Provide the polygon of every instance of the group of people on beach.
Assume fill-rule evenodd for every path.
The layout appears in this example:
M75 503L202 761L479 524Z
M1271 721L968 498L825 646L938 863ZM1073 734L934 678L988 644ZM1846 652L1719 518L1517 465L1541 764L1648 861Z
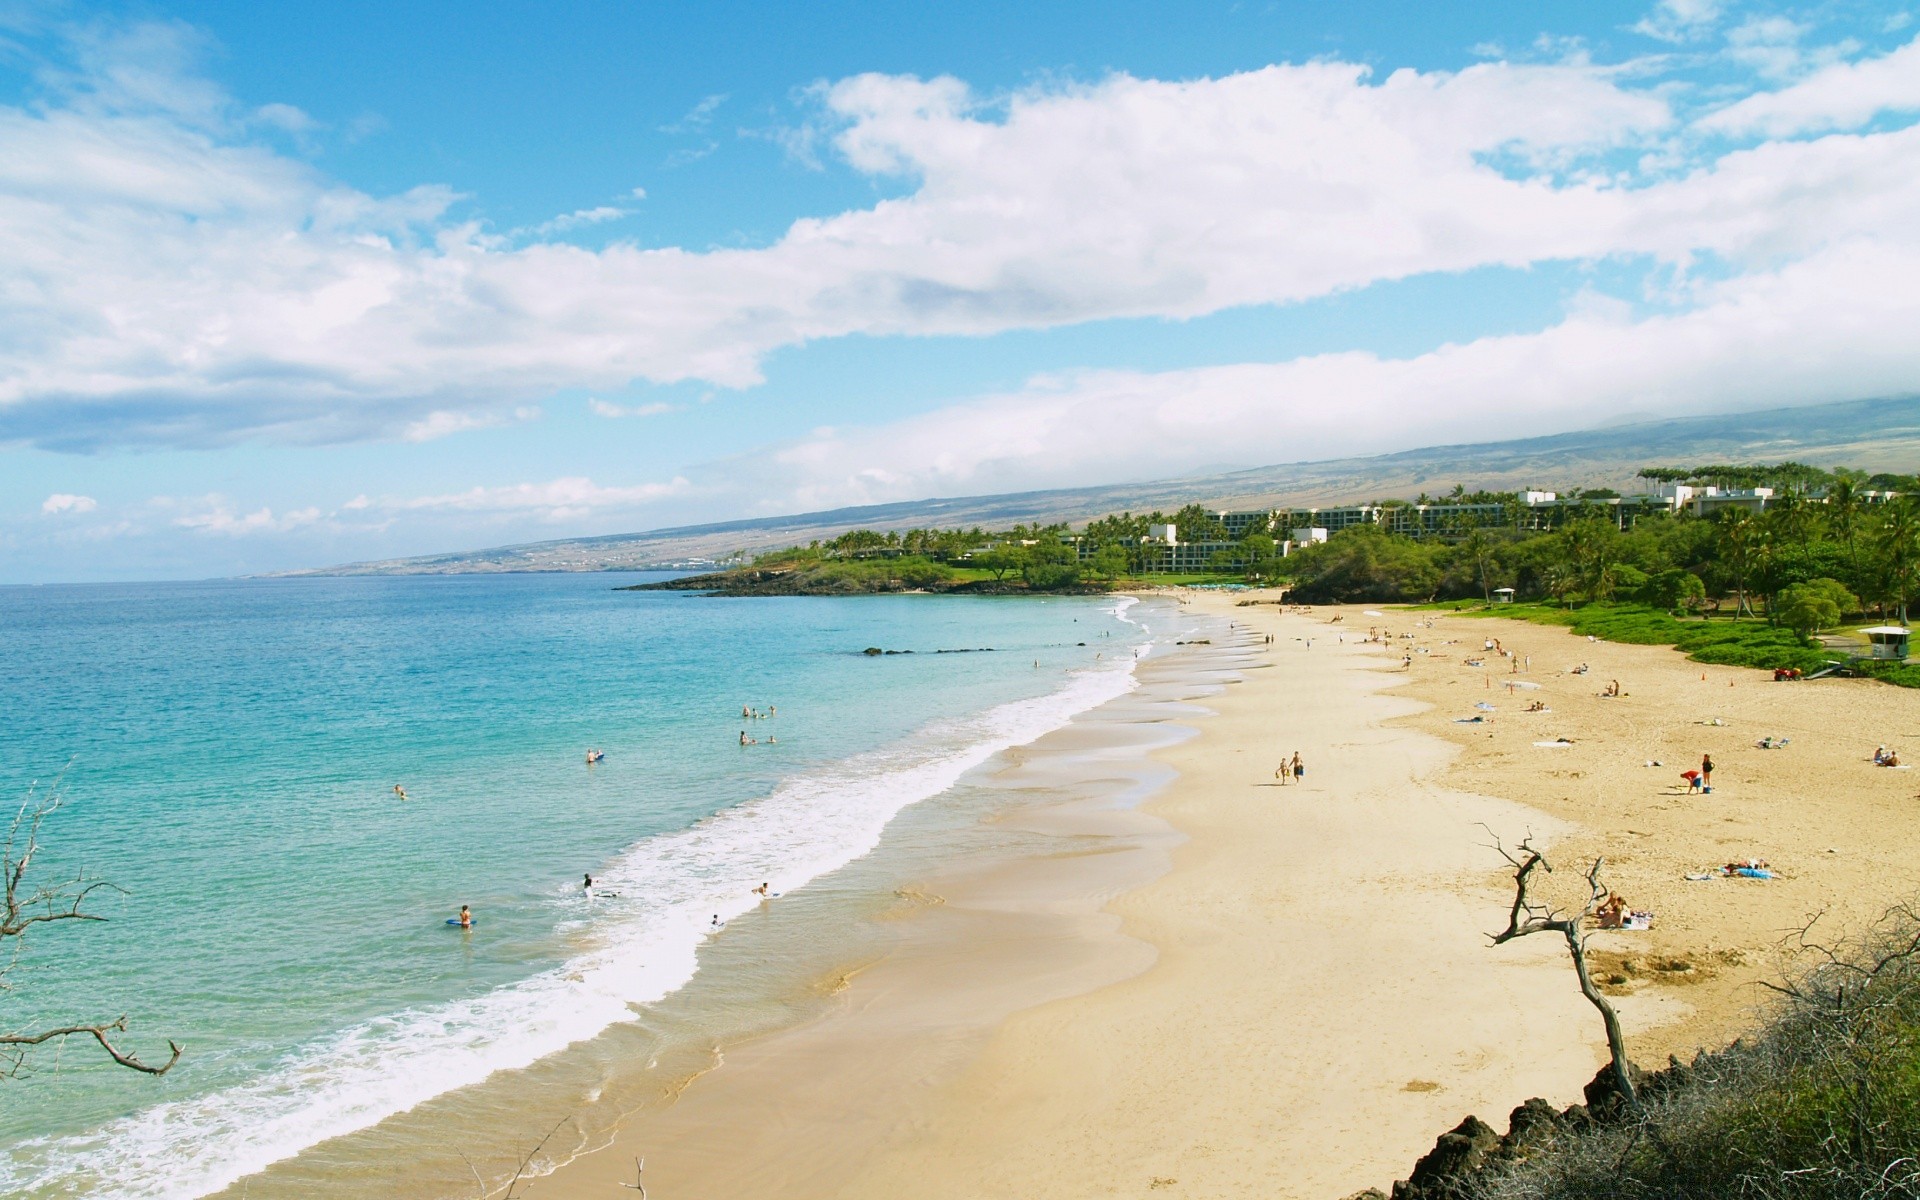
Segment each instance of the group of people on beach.
M1275 776L1283 786L1287 784L1289 780L1297 784L1303 783L1305 770L1301 754L1295 750L1290 760L1283 761L1275 772Z
M1897 751L1883 745L1876 748L1873 757L1873 761L1876 766L1891 767L1897 767L1902 765Z

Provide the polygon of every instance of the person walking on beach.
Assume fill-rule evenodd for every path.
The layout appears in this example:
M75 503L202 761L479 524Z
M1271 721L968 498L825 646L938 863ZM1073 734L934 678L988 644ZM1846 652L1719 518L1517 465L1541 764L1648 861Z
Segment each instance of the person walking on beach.
M1293 755L1291 761L1291 770L1296 784L1303 784L1305 770L1300 753L1296 751Z

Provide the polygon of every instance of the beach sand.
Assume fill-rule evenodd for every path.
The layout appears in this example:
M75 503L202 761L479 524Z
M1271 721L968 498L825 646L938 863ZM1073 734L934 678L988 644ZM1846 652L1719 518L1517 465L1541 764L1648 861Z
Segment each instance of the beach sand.
M1607 882L1657 918L1654 930L1594 936L1639 1061L1724 1042L1750 1023L1781 934L1823 908L1834 926L1856 925L1911 889L1919 839L1908 817L1920 780L1864 762L1874 746L1920 728L1920 694L1853 680L1774 685L1763 672L1692 665L1670 649L1590 643L1561 629L1440 614L1320 609L1303 616L1213 593L1189 602L1241 626L1234 638L1147 666L1203 694L1209 671L1238 677L1190 707L1163 699L1113 719L1183 720L1196 734L1154 754L1175 776L1138 810L1085 802L1016 808L1006 816L1054 850L967 862L927 878L895 949L837 984L839 1004L811 1023L723 1049L721 1066L533 1188L532 1196L609 1195L642 1155L654 1195L871 1198L1180 1196L1339 1197L1404 1176L1437 1135L1471 1112L1495 1123L1531 1095L1570 1104L1605 1057L1598 1019L1577 993L1561 942L1547 936L1491 947L1512 891L1490 837L1551 846L1556 893L1577 902L1587 862L1604 853ZM1686 881L1685 875L1751 855L1770 860L1781 879ZM1464 665L1489 636L1531 658L1530 673ZM1678 774L1707 752L1716 758L1713 794L1686 796ZM1305 786L1275 786L1274 767L1296 749L1309 765ZM1044 742L1005 774L1009 788L1048 761ZM1418 637L1363 645L1368 624L1412 632ZM1751 748L1766 735L1792 739L1784 751ZM1628 695L1596 695L1614 677ZM1552 713L1519 712L1539 698Z
M1194 647L1142 673L1231 669L1236 680L1176 715L1198 733L1154 755L1177 775L1139 811L1089 804L1019 808L1005 818L1064 841L1058 852L973 863L920 886L945 902L912 914L900 947L848 980L833 1012L800 1028L734 1046L671 1107L621 1128L608 1148L579 1158L536 1186L535 1195L597 1195L632 1176L638 1156L656 1193L722 1196L1094 1196L1143 1194L1335 1196L1392 1179L1465 1111L1503 1112L1531 1094L1570 1103L1601 1060L1597 1027L1571 986L1562 953L1544 939L1492 950L1485 939L1503 910L1480 825L1554 831L1545 814L1436 782L1455 752L1444 740L1394 724L1420 706L1385 690L1402 681L1381 648L1340 647L1319 621L1202 596L1193 603L1243 625L1244 647ZM1305 786L1277 786L1274 767L1297 748L1310 766Z
M1694 664L1672 649L1589 641L1562 628L1487 618L1446 617L1413 641L1433 651L1416 657L1402 692L1435 706L1403 723L1463 747L1446 779L1455 786L1520 798L1568 824L1551 857L1561 876L1573 876L1604 855L1606 881L1632 907L1656 914L1651 931L1600 932L1591 940L1614 983L1606 989L1656 1009L1629 1047L1638 1061L1652 1065L1730 1040L1752 1024L1767 995L1757 982L1780 976L1783 943L1818 915L1811 937L1829 940L1855 931L1920 888L1920 779L1912 770L1876 768L1870 757L1879 743L1920 754L1920 692L1857 679L1774 682L1767 671ZM1750 857L1767 861L1779 879L1686 879ZM1715 761L1712 794L1689 793L1680 772L1697 769L1704 754ZM1417 613L1370 619L1351 610L1344 624L1377 624L1406 633ZM1519 655L1525 674L1483 650L1489 636ZM1459 724L1482 700L1497 706L1486 726ZM1758 741L1787 738L1784 749L1760 749ZM1549 713L1524 712L1535 699L1548 704ZM1617 679L1623 696L1599 695ZM1574 739L1565 747L1538 746L1562 737ZM1506 689L1515 680L1539 687Z

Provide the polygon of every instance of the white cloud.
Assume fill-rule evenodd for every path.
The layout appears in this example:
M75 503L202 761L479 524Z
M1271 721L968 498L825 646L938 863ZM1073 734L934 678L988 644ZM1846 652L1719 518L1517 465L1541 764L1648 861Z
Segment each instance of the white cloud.
M1708 132L1731 134L1762 134L1777 137L1858 127L1884 112L1909 112L1920 110L1920 42L1920 37L1887 54L1866 60L1828 65L1788 88L1749 96L1699 120L1695 127Z
M194 510L173 518L171 524L178 527L205 533L237 537L266 533L282 533L312 525L323 519L322 511L316 507L307 507L276 516L269 506L246 513L237 513L223 496L211 495L195 503Z
M798 220L771 246L707 251L517 243L450 215L456 196L434 186L380 198L346 187L246 136L229 101L181 67L177 36L100 52L46 108L0 108L0 438L71 450L110 444L209 445L250 437L313 442L388 436L423 441L491 425L560 388L620 390L636 380L751 386L771 350L843 335L986 334L1118 317L1190 318L1238 306L1292 303L1418 274L1643 255L1684 267L1706 257L1723 274L1764 273L1864 238L1898 256L1920 227L1920 133L1910 129L1762 145L1671 166L1680 138L1661 82L1574 58L1551 64L1482 63L1454 73L1399 70L1377 79L1359 64L1321 61L1176 83L1117 76L982 98L958 80L862 75L818 88L816 133L846 164L903 194L837 215ZM1674 30L1705 29L1721 18L1716 4L1675 0L1655 14ZM1811 91L1823 72L1771 98L1836 111ZM1620 168L1623 149L1663 164L1644 176ZM1707 120L1738 124L1738 103Z
M405 427L400 434L404 440L417 443L432 441L461 432L498 427L515 421L522 422L538 419L544 411L538 406L518 406L508 415L492 412L464 412L449 410L437 410Z
M389 501L386 506L406 510L430 510L535 516L548 520L575 519L606 510L634 509L686 492L691 484L679 476L669 482L624 486L600 486L585 477L565 477L546 482L475 488L462 492Z
M596 398L589 398L588 409L595 414L606 418L645 417L659 415L675 411L676 406L667 402L653 402L630 406L622 406Z
M675 135L705 132L711 125L714 113L729 98L727 94L711 94L699 101L678 121L658 127L659 132Z
M41 513L46 514L80 514L94 511L98 506L97 501L91 496L63 493L55 493L48 496L41 506Z
M1484 64L1453 74L1401 71L1374 83L1359 66L1319 62L1178 84L1128 78L1021 93L996 108L954 81L861 75L824 90L820 102L841 153L859 170L914 175L913 194L833 217L801 220L769 248L700 253L617 244L597 252L557 243L513 248L447 215L453 195L432 187L381 199L338 186L303 163L181 120L105 107L0 110L0 330L0 437L74 448L113 443L209 444L251 435L306 441L435 436L513 404L565 387L620 387L636 379L751 385L768 350L846 333L983 333L1129 315L1191 316L1239 304L1291 301L1419 272L1604 253L1623 198L1598 184L1508 178L1479 161L1488 152L1562 154L1620 145L1668 123L1664 101L1623 89L1594 67Z
M1160 373L1097 371L1034 378L1025 388L874 428L823 430L788 446L719 464L714 475L739 494L766 496L761 511L792 511L925 497L1168 477L1204 465L1277 463L1429 445L1528 436L1595 424L1627 411L1679 415L1920 393L1920 292L1909 282L1920 273L1920 242L1897 249L1858 239L1774 270L1701 287L1692 311L1630 320L1616 304L1589 304L1544 333L1479 339L1405 359L1350 353Z
M630 215L632 210L614 206L602 205L557 216L532 228L529 232L539 236L543 236L622 219Z
M1661 0L1648 15L1632 27L1634 31L1667 42L1683 42L1703 36L1719 18L1723 6L1720 0Z

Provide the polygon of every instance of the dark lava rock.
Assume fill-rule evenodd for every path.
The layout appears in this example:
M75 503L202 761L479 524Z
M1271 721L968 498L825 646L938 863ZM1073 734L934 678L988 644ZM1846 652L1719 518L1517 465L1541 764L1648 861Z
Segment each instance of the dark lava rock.
M1409 1180L1395 1182L1392 1200L1421 1200L1453 1194L1466 1177L1481 1169L1502 1144L1501 1136L1476 1116L1469 1116L1453 1129L1437 1139L1433 1150L1417 1162Z

